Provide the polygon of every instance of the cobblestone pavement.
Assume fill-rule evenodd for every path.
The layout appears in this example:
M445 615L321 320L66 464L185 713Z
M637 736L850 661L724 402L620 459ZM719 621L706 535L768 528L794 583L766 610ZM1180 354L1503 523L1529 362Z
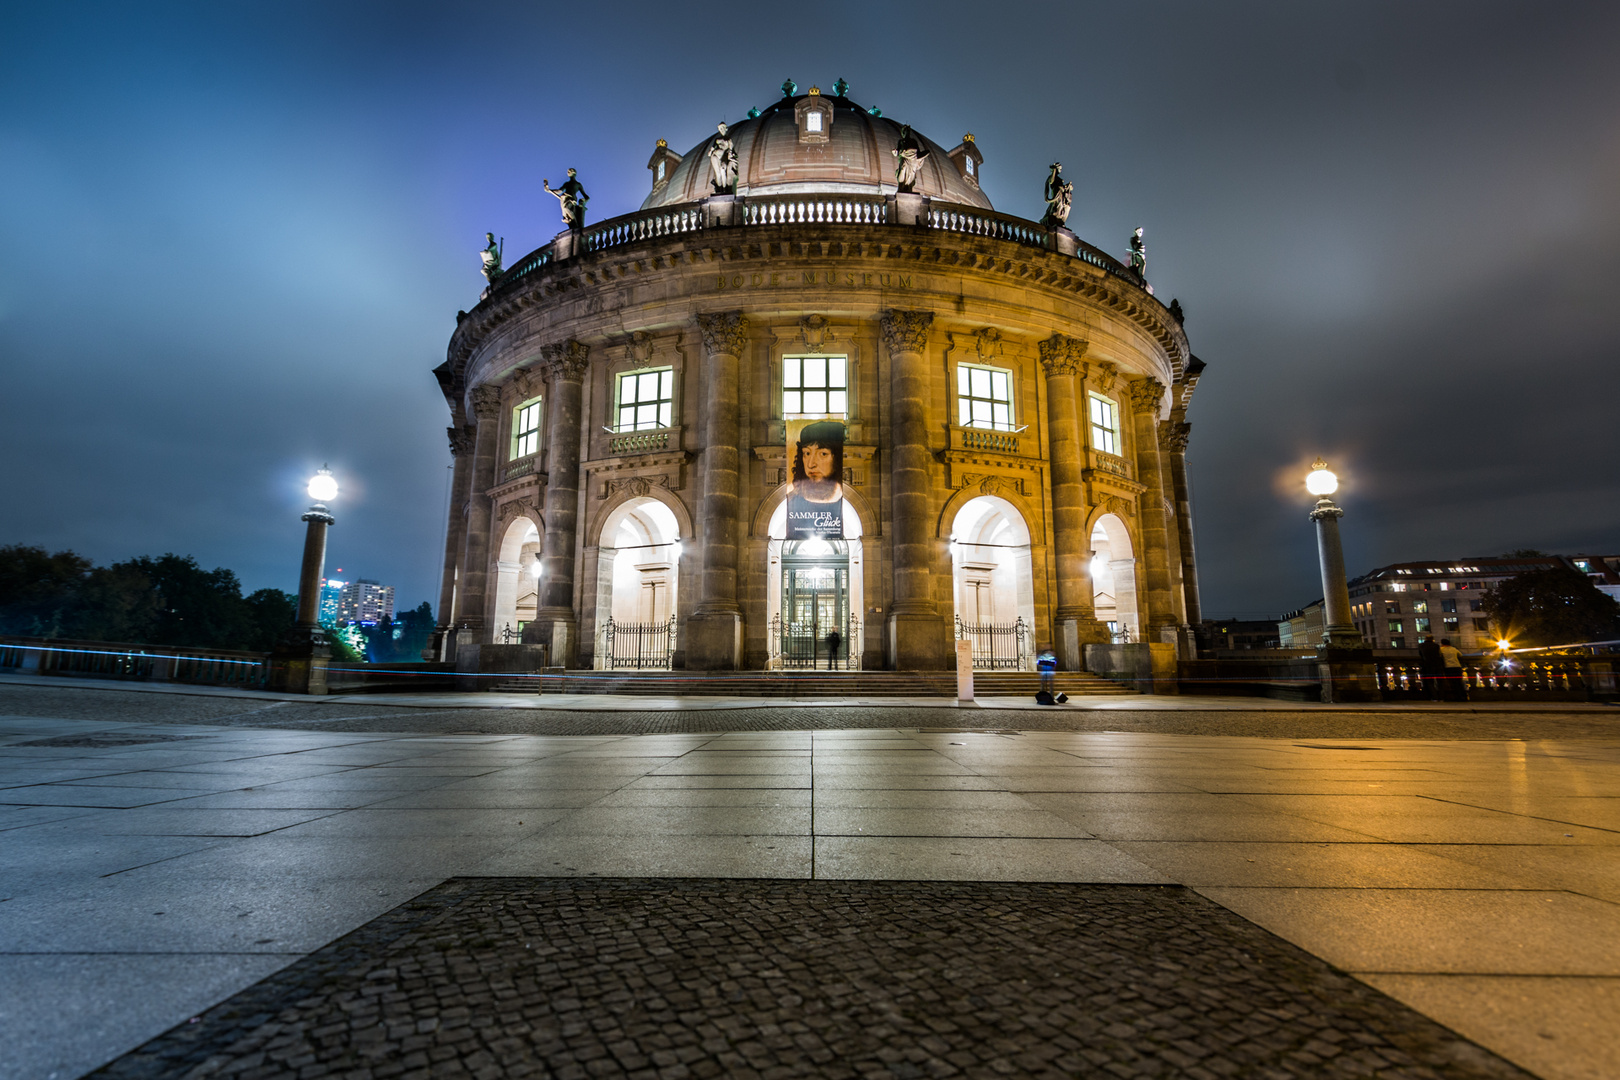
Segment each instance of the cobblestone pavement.
M141 723L215 724L238 727L416 734L571 735L675 734L744 731L884 729L896 728L1053 731L1116 731L1187 735L1224 735L1271 738L1564 739L1620 735L1620 708L1575 707L1568 712L1355 711L1319 708L1204 711L1184 709L948 709L894 705L831 705L808 702L753 708L616 710L477 708L427 709L344 698L309 702L0 683L0 714Z
M634 879L464 878L444 883L94 1073L114 1078L508 1077L1115 1077L1508 1078L1526 1073L1188 890L1172 887L910 882L810 882Z

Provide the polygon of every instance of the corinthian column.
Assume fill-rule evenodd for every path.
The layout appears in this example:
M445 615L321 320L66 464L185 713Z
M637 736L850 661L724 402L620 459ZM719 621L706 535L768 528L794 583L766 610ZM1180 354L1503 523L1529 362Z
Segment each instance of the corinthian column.
M1172 548L1166 510L1166 487L1159 450L1158 411L1165 392L1165 386L1150 376L1129 383L1138 479L1146 488L1138 501L1146 593L1142 624L1151 640L1180 645L1184 617L1174 598L1171 559Z
M455 602L459 586L458 563L464 547L466 531L466 491L477 429L471 425L447 427L447 433L454 464L451 482L451 497L447 523L444 559L439 600L437 607L438 619L432 651L434 659L446 659L443 642L444 636L454 626Z
M1195 626L1201 621L1201 608L1193 536L1189 484L1187 476L1185 454L1190 434L1190 424L1182 421L1169 423L1164 430L1161 446L1168 463L1169 478L1176 510L1176 528L1179 540L1183 600L1188 624Z
M932 529L932 454L928 445L929 377L926 349L932 312L892 310L882 313L882 329L890 360L890 444L888 451L893 563L893 598L888 618L889 653L897 670L940 669L951 666L950 636L934 596L936 580L949 580L945 548Z
M485 644L489 639L484 617L491 533L492 505L488 492L494 485L500 410L500 390L495 386L474 387L470 396L476 426L470 473L464 495L466 505L464 542L461 563L461 583L456 595L455 618L456 626L470 631L467 641Z
M1090 539L1085 529L1087 515L1084 495L1076 381L1087 343L1059 333L1040 343L1040 359L1045 374L1057 592L1054 615L1055 647L1064 670L1081 670L1084 666L1083 645L1109 641L1107 629L1095 618L1094 603L1095 595L1090 573Z
M577 618L573 607L582 415L582 382L587 368L588 347L573 339L542 347L542 363L548 375L546 482L543 513L545 528L542 546L542 578L536 622L540 641L550 646L549 663L554 666L574 667L577 653Z
M700 466L702 483L698 525L701 561L697 604L686 622L685 658L689 670L733 670L741 666L743 622L737 595L740 472L739 425L740 361L747 343L748 322L739 311L697 316L704 348L699 389L703 399L701 435L703 449Z

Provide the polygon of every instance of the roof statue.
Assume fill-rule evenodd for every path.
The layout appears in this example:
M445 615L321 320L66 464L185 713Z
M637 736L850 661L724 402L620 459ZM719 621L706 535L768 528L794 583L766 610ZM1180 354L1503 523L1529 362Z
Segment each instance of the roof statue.
M896 149L891 152L896 159L895 181L899 192L906 193L914 192L918 176L921 171L923 161L929 156L927 150L923 149L908 125L901 127L900 137Z
M1044 186L1044 195L1047 205L1046 213L1042 220L1042 224L1049 229L1064 228L1072 206L1073 183L1064 179L1061 174L1062 166L1060 162L1054 162L1050 167L1050 171Z
M1142 227L1137 227L1130 238L1129 264L1131 269L1139 279L1145 281L1145 272L1146 258Z
M487 247L480 252L482 264L482 274L491 285L502 272L502 256L503 242L498 245L493 233L486 232Z
M567 171L568 180L557 189L551 189L548 179L543 179L544 189L559 200L564 224L570 229L576 230L583 227L586 207L589 197L576 175L576 169L570 167Z
M708 152L708 158L712 176L711 183L712 193L718 195L734 195L737 190L739 172L737 155L726 124L722 121L718 126L717 135Z
M838 97L846 97L849 85L846 80L840 77L834 84L834 94Z

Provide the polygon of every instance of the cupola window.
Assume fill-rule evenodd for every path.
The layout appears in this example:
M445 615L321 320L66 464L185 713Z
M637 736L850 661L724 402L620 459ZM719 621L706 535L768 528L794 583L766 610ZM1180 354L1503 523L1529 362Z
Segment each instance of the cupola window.
M818 87L811 87L809 95L797 102L794 109L799 135L798 141L802 144L828 142L834 116L834 106L831 99L822 96Z

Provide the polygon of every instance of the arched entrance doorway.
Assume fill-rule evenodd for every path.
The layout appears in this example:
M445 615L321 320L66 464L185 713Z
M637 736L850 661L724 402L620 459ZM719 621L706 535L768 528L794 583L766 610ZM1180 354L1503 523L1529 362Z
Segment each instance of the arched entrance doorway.
M969 500L959 508L950 530L956 638L971 641L975 669L1033 670L1034 590L1029 528L1017 508L1004 498L987 495Z
M1099 516L1094 526L1091 539L1093 554L1091 565L1096 618L1107 625L1116 642L1142 641L1136 585L1136 561L1128 529L1118 516L1109 513Z
M860 669L865 636L861 617L864 601L864 559L861 518L848 499L843 500L843 540L814 539L787 541L786 501L775 507L768 528L767 622L769 641L768 665L773 669Z
M606 517L601 528L597 580L595 668L669 668L676 644L677 588L681 548L677 518L670 508L651 496L629 499Z
M519 516L504 529L497 557L494 607L491 625L492 642L517 644L521 640L524 627L536 617L538 605L538 575L541 538L537 526L526 517Z

